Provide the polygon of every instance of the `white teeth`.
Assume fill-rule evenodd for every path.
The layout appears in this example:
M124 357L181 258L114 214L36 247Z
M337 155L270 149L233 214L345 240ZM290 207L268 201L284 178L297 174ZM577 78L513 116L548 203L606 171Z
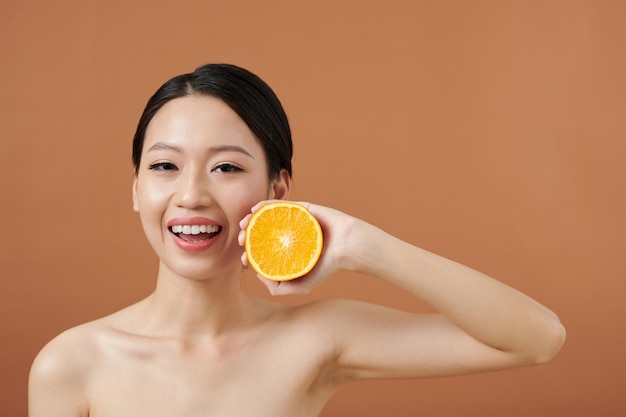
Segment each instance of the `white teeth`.
M214 233L219 230L219 226L203 225L175 225L171 227L172 232L177 234L180 233L190 235L196 235L202 233Z

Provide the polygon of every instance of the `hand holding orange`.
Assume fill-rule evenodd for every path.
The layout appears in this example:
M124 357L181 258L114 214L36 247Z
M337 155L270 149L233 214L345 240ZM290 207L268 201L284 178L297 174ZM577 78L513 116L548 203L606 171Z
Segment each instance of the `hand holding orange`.
M266 204L253 213L246 228L245 243L245 249L249 264L261 277L276 281L285 281L301 277L311 271L319 259L323 248L323 239L321 227L316 218L301 204L284 201L279 201Z

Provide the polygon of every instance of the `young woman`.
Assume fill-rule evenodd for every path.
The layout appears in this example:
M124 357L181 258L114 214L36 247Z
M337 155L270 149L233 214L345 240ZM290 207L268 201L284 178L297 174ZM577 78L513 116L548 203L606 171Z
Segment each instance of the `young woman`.
M319 263L309 275L286 283L265 282L272 295L308 291L341 268L368 274L413 294L435 308L439 314L417 315L351 300L328 300L292 307L248 295L241 290L242 244L249 215L267 200L288 198L291 182L291 135L285 114L273 91L255 75L233 65L211 64L167 81L150 99L138 125L132 150L136 173L133 188L133 202L148 239L161 261L155 291L145 299L110 316L67 330L45 346L33 363L29 386L29 417L223 416L316 417L332 394L345 383L366 378L423 378L503 369L546 362L560 349L566 333L555 314L523 294L483 274L402 241L365 222L329 208L307 203L309 209L319 220L325 233L325 248Z

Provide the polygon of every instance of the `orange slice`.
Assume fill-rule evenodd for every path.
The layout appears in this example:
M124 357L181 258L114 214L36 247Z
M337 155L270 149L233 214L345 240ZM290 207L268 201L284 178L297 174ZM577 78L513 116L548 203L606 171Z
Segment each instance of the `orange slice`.
M323 244L322 230L318 221L303 205L291 202L281 201L266 204L253 214L246 229L245 248L250 266L262 277L276 281L285 281L300 277L311 271L321 255Z

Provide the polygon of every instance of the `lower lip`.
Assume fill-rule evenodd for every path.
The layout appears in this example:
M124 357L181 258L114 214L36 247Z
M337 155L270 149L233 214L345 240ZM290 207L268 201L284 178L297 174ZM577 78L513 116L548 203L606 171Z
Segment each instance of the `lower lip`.
M175 244L181 249L191 252L199 252L204 251L208 249L216 242L217 236L211 238L203 241L197 242L193 242L187 241L178 237L174 233L170 232L170 233Z

